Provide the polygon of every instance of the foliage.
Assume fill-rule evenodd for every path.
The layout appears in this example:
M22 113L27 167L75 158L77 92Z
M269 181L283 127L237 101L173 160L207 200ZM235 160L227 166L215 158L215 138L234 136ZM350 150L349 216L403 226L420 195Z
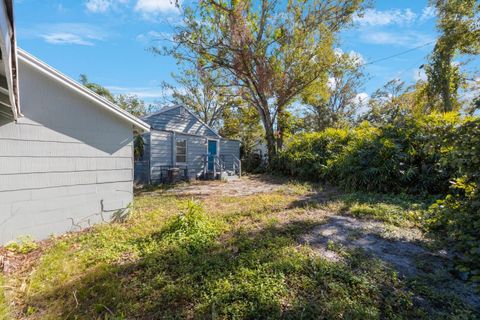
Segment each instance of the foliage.
M41 319L154 319L159 318L282 319L380 319L417 319L471 317L476 316L469 306L458 302L455 293L442 294L443 300L452 303L437 303L438 292L426 282L418 292L382 263L358 251L343 250L334 244L330 246L342 256L342 261L332 262L325 259L306 245L299 245L298 239L324 220L311 221L311 212L306 209L301 217L302 207L292 207L295 201L307 195L311 187L291 185L299 194L277 193L273 192L242 197L214 197L202 200L202 205L171 196L159 190L137 197L131 218L125 223L96 226L89 231L56 240L44 254L31 272L17 274L18 289L14 295L21 300L13 312L16 318ZM369 202L372 207L393 204L398 211L409 207L407 198L397 201L385 198L362 199L353 195L345 199L345 206Z
M10 243L5 246L7 250L16 253L26 254L36 249L37 249L38 246L29 235L24 237L19 237L17 241L10 242Z
M134 140L134 159L136 160L140 160L142 157L144 153L144 139L142 135L140 135L136 134Z
M329 74L328 82L324 83L308 88L302 95L302 100L311 110L305 118L309 127L315 131L321 131L328 127L332 127L341 128L353 122L354 117L363 102L358 100L358 95L363 84L365 75L362 66L363 61L356 53L345 53L337 51L335 57L335 61L331 67Z
M116 105L135 116L139 117L145 115L149 109L153 109L154 107L150 105L147 109L144 103L138 96L131 94L124 94L114 95L110 90L105 87L101 85L96 83L90 82L88 78L85 74L80 74L80 81L83 85L97 94L103 97L112 103Z
M263 140L263 136L264 136L259 117L254 108L246 106L234 107L225 110L223 116L223 125L219 132L219 134L228 139L236 139L242 141L241 146L243 150L243 155L249 155L253 150L253 149L258 142Z
M4 286L4 278L2 274L0 274L0 320L6 320L10 319L9 314L7 303L5 295Z
M298 136L289 143L286 149L281 152L275 164L276 169L291 176L317 181L330 182L344 187L351 190L362 190L382 192L400 192L441 194L447 191L453 168L446 161L441 161L442 151L447 152L449 148L442 148L445 133L455 130L455 125L463 121L455 114L433 114L417 120L411 117L392 123L377 126L373 126L366 122L354 128L348 129L327 129L319 133L310 133Z
M187 205L186 210L166 223L165 227L160 235L166 243L178 245L178 246L191 252L199 251L211 245L213 240L219 232L218 227L207 217L200 204L190 201Z
M124 110L137 117L138 117L142 116L146 114L146 110L144 101L141 100L138 96L130 94L120 94L114 97L114 103L118 106Z
M272 166L274 169L290 176L316 181L329 181L331 174L330 165L333 158L343 150L350 138L350 131L343 129L335 129L329 128L321 132L300 134L291 139L284 150L280 152Z
M106 88L96 83L90 82L86 74L81 74L80 77L80 81L82 85L86 87L100 96L104 97L104 98L113 103L115 103L115 100L113 94Z
M263 124L270 158L275 155L277 146L281 147L284 129L279 121L288 106L308 88L323 82L327 76L327 71L333 62L335 37L342 29L349 24L354 13L361 8L362 0L346 1L309 1L291 0L286 3L282 2L263 0L257 4L249 0L226 2L209 0L199 2L186 7L183 23L177 27L172 48L167 48L167 54L171 54L181 61L186 61L221 73L225 85L231 87L236 95L255 108ZM161 54L165 50L156 50Z
M431 104L436 104L440 107L438 109L446 112L458 109L458 91L465 83L465 75L463 75L458 64L454 63L454 59L460 55L469 54L480 54L480 27L478 23L478 19L480 12L480 4L475 0L430 0L436 9L438 14L437 25L440 35L437 41L433 52L430 57L430 63L424 67L428 78L428 91Z
M479 232L480 228L480 177L478 169L480 162L480 118L471 118L458 126L455 131L447 132L444 136L444 140L450 142L442 148L447 148L448 152L445 152L441 160L447 164L454 167L456 173L452 178L450 192L445 198L436 202L431 208L431 215L428 222L432 229L443 234L462 255L457 257L457 269L465 276L480 284L480 236Z
M275 163L275 168L285 174L299 178L335 184L351 190L432 195L443 198L431 206L429 219L423 221L419 220L418 224L424 228L442 233L444 239L449 239L460 254L457 267L476 281L480 280L480 239L478 232L480 225L480 180L478 170L480 159L480 119L476 117L461 117L458 113L434 114L419 117L407 116L391 124L373 126L365 122L353 129L328 129L321 132L300 135L292 140L284 151L280 153ZM379 210L366 205L349 208L352 212L377 218L385 216L390 210L386 208ZM392 211L390 218L397 219Z
M221 73L204 68L199 64L189 68L185 67L177 74L172 74L173 79L176 81L176 86L167 83L163 83L163 87L167 95L164 99L168 103L184 105L197 115L204 122L208 125L217 129L221 127L224 112L238 102L238 98L234 96L230 88L223 85L223 79Z

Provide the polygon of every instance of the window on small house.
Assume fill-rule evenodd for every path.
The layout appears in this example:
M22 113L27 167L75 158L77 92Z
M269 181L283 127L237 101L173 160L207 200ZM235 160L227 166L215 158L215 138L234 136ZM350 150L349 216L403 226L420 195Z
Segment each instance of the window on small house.
M176 143L176 162L182 163L186 163L187 145L187 143L185 139L181 139L183 140L177 140Z

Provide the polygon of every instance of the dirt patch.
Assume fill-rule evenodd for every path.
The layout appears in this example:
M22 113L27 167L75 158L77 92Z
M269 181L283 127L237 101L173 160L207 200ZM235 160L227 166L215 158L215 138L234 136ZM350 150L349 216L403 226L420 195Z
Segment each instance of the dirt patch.
M246 196L254 194L273 192L282 189L282 183L274 178L270 178L262 176L244 176L239 179L227 181L195 181L189 184L177 186L165 192L182 196L208 197L215 196Z
M480 310L480 297L476 295L473 287L449 274L448 269L450 262L450 257L446 249L435 252L428 251L421 243L425 241L420 230L391 227L381 222L361 220L346 216L332 215L327 218L325 223L315 228L310 232L301 237L301 242L309 244L319 254L328 260L338 262L342 260L341 249L362 249L367 255L380 260L397 271L401 277L412 278L441 273L446 279L442 285L441 290L452 290L464 301Z

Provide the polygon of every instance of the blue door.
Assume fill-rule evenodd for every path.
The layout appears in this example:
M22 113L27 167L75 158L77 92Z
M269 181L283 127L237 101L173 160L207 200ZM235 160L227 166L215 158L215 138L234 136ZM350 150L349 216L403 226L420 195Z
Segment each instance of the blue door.
M214 165L215 157L217 154L217 141L213 140L208 140L208 169L209 171L213 171L214 169Z

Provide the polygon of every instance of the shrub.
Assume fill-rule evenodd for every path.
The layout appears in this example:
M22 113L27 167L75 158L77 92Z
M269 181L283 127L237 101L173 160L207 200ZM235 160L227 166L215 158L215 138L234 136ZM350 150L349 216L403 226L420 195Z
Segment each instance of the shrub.
M457 113L433 114L423 116L406 118L397 122L376 127L366 122L352 129L330 129L317 133L302 134L290 141L280 153L273 166L278 172L298 178L331 183L349 190L434 195L442 198L429 209L429 216L424 225L426 229L437 231L455 247L461 254L458 258L458 269L473 280L480 282L480 181L479 167L480 161L480 117L463 117Z
M38 245L33 240L30 236L23 236L25 237L20 237L15 241L11 242L5 246L7 250L18 254L26 254L38 248Z
M168 221L161 234L164 241L171 245L177 245L185 249L190 252L197 252L211 245L215 238L219 232L219 228L208 218L200 204L190 201L187 206L186 210L177 216Z
M324 181L328 179L331 173L329 168L331 162L336 155L342 152L350 138L350 130L329 128L324 131L316 133L307 133L298 135L292 139L286 148L280 152L277 158L273 161L272 165L274 169L288 175L308 180Z
M442 147L442 156L440 160L445 166L449 166L455 174L452 176L450 192L445 198L436 202L430 209L430 216L428 221L428 227L442 234L462 254L457 257L457 269L464 277L480 283L480 176L479 172L480 156L480 118L467 118L464 122L455 126L455 130L448 131L443 134L443 139L445 143Z

